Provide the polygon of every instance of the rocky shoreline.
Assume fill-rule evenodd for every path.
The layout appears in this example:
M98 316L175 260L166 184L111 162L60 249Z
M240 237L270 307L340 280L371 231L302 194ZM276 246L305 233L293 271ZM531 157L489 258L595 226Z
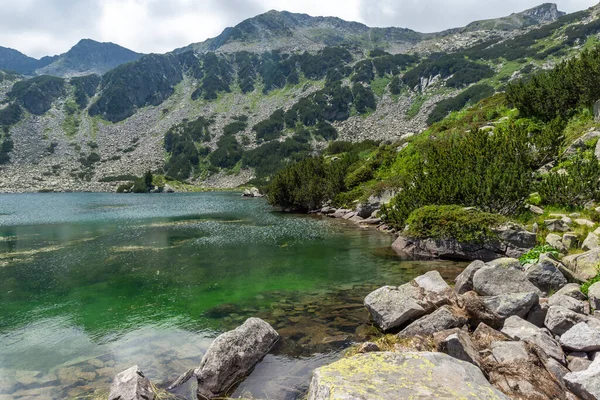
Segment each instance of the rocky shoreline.
M309 400L382 398L400 399L418 395L436 398L501 399L597 399L600 395L600 314L595 311L600 302L600 282L590 286L586 295L570 275L562 273L569 268L549 254L543 254L536 263L523 265L517 259L503 258L488 262L474 261L456 278L454 287L449 286L437 271L431 271L399 287L385 286L370 293L363 302L376 326L386 335L376 341L359 344L349 350L345 358L314 371L308 393ZM235 385L255 367L279 339L278 333L265 321L251 317L240 327L218 337L203 357L198 368L185 372L171 387L177 386L194 376L197 381L199 398L208 399L226 396ZM135 374L129 369L115 378L109 399L137 399L142 397L127 397L121 393L131 393L128 385L145 394L150 385L141 372Z

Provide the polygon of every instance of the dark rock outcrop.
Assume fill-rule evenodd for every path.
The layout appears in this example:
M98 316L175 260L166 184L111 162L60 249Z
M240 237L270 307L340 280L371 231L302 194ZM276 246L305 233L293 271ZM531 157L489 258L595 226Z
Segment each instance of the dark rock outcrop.
M482 242L461 242L451 238L413 238L401 235L393 244L392 248L401 256L421 258L434 258L469 261L481 260L488 261L504 257L519 257L536 245L536 235L527 231L516 225L510 224L495 230L496 237Z

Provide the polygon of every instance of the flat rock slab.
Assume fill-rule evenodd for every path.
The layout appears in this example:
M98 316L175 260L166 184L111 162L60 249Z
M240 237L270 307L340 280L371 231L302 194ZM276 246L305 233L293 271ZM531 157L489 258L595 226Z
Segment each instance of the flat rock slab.
M481 370L469 363L455 359L443 353L393 353L385 352L364 354L341 360L333 364L315 370L308 394L308 400L360 400L371 399L376 400L433 399L507 399L509 398L492 386L485 378Z

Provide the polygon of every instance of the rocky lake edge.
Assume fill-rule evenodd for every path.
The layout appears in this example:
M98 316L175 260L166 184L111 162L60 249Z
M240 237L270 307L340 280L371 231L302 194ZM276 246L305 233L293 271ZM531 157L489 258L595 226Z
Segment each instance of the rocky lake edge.
M495 232L498 241L480 244L475 250L456 240L408 241L401 231L392 248L407 257L451 258L458 260L474 260L456 279L452 288L437 271L431 271L400 286L383 286L366 296L363 303L380 334L379 339L353 345L341 360L314 370L306 399L313 400L342 398L355 399L375 398L398 399L421 395L438 398L501 399L600 399L600 326L600 284L589 280L596 276L600 255L599 231L590 231L582 242L580 233L571 232L580 225L592 230L597 224L578 215L554 214L543 222L548 252L518 259L535 246L537 235L516 224L505 224ZM279 335L266 321L250 317L243 325L218 337L203 357L198 368L186 372L171 386L176 387L193 377L198 381L198 398L207 399L225 397L243 380L279 340ZM399 234L378 218L378 209L360 206L355 210L326 207L311 213L346 220L364 228L373 228L393 234ZM120 391L132 384L141 390L153 386L136 367L118 375L112 385L109 400L142 397L123 397ZM124 377L133 376L132 371L138 371L127 383ZM423 252L405 251L417 248ZM545 214L534 209L534 214ZM540 231L536 223L533 230Z

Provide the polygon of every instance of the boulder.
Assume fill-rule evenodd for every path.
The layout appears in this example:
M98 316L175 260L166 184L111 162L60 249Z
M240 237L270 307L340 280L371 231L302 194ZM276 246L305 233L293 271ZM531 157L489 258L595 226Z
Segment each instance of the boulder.
M565 387L564 376L570 372L572 372L568 368L551 357L547 362L545 366L547 370L551 373L562 386Z
M542 298L538 303L534 305L527 316L527 321L538 327L543 328L545 320L549 307L548 300Z
M428 336L438 332L454 328L458 328L464 326L467 322L467 318L459 309L446 305L434 311L431 315L427 315L412 323L399 333L402 336L415 336L417 335Z
M572 372L578 372L587 370L592 363L589 359L576 357L571 360L568 365L568 369Z
M137 365L136 365L116 375L111 385L108 400L153 400L156 398L150 382L144 375Z
M576 219L575 222L577 225L584 226L590 228L594 228L595 224L595 223L587 219L578 218L580 219Z
M350 210L344 209L339 209L329 215L331 216L329 217L336 218L342 218L347 214L351 212Z
M569 224L567 223L562 219L552 219L548 220L545 220L544 222L549 232L567 232L571 229L570 228Z
M438 271L430 271L414 279L415 284L425 290L437 293L443 293L451 288L443 279Z
M308 400L361 399L384 399L389 400L414 398L457 399L509 399L505 395L491 385L477 367L469 363L458 360L442 353L417 352L397 353L376 353L362 354L342 360L314 371L307 398Z
M600 357L591 364L587 370L578 372L572 372L564 376L564 380L568 388L578 397L585 400L594 400L600 398Z
M581 285L574 283L569 283L556 292L555 295L563 295L571 297L577 300L584 301L586 300L586 296L581 291Z
M539 347L550 357L564 364L565 362L565 356L560 344L553 338L547 334L541 329L525 320L514 315L506 320L502 329L502 333L515 340L531 343Z
M454 289L455 293L459 294L463 294L473 290L473 276L477 271L485 266L485 262L478 260L473 262L466 268L463 271L455 280L455 285Z
M483 296L490 296L507 294L512 293L535 293L541 296L542 292L528 280L528 277L522 269L516 267L516 264L512 264L507 267L500 265L488 265L476 271L473 277L473 281L474 291Z
M491 351L493 356L498 363L507 363L511 364L520 362L524 362L528 361L529 357L528 350L524 342L517 341L500 341L492 343L491 347Z
M385 331L400 327L405 324L421 317L429 313L435 309L436 305L443 305L445 299L433 292L429 292L411 283L408 283L399 287L385 286L369 294L364 301L365 306L378 326Z
M245 189L242 195L242 197L246 197L255 198L263 197L258 188L254 187L253 187L249 189Z
M197 394L199 398L211 399L223 396L237 383L247 376L252 370L267 354L279 339L278 333L266 322L257 318L250 318L242 325L234 330L222 334L215 339L205 354L199 366L195 371L198 382Z
M590 307L594 310L599 310L600 308L600 282L597 282L593 284L588 288L588 295Z
M591 352L600 351L600 331L592 328L584 322L580 322L574 326L561 336L560 342L563 347L568 350L578 352Z
M548 260L544 260L528 268L526 272L527 279L543 292L547 293L558 290L568 283L567 280L554 264Z
M600 263L600 249L596 249L581 254L577 254L568 256L563 259L564 264L572 271L573 271L580 280L586 281L595 277L598 273L597 267Z
M395 195L395 191L387 190L378 195L374 195L370 196L366 202L359 204L356 210L357 214L361 217L366 219L370 217L373 213L378 210L384 205L388 204L392 200Z
M470 337L466 332L456 329L453 333L447 334L443 332L434 335L434 340L436 344L437 350L459 360L465 361L475 365L481 369L482 362L481 357Z
M380 350L379 346L377 344L370 342L366 342L361 344L357 351L359 353L379 352Z
M546 262L550 262L561 272L568 282L573 283L578 283L580 284L584 282L578 274L573 271L563 264L563 262L559 261L553 254L549 253L544 253L539 256L539 263Z
M562 237L556 234L551 233L547 235L546 240L546 244L550 245L561 253L563 254L567 254L568 252L568 248L563 244L563 240Z
M569 250L574 249L578 247L579 239L578 235L574 233L565 233L562 238L562 243L567 250Z
M519 257L536 245L536 235L517 225L510 224L494 229L496 238L482 242L460 242L451 238L436 239L432 238L412 238L401 234L391 247L399 254L403 256L422 258L435 258L466 261L482 260L489 261L504 257Z
M494 313L499 319L504 320L512 316L519 316L523 318L527 315L533 306L539 302L539 296L535 293L511 293L511 294L483 297L481 299L486 309Z
M572 297L560 294L555 294L548 299L549 306L558 306L566 308L572 311L580 314L589 313L589 305L583 301L576 299Z
M555 335L562 335L572 328L572 327L581 322L586 322L587 318L584 315L576 313L563 307L557 306L551 306L548 311L545 322L545 326Z
M582 249L585 251L595 250L600 248L600 240L598 236L594 233L590 232L584 241L582 245Z
M484 323L480 323L475 330L472 335L472 339L475 344L477 349L480 350L489 349L492 343L498 341L506 341L510 339L509 337L501 332L494 329Z

